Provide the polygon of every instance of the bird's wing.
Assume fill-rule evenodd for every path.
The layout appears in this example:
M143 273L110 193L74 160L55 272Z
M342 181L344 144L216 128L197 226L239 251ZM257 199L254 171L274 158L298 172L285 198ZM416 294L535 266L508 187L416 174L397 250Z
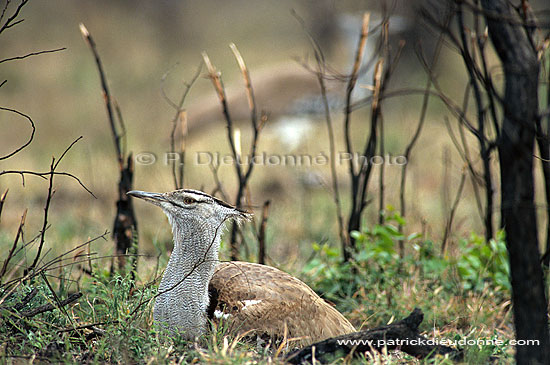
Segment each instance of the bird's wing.
M218 323L222 320L226 320L231 330L236 330L242 333L252 331L257 335L265 335L277 339L282 339L286 334L287 338L298 338L297 343L301 345L307 344L327 338L356 331L345 317L321 298L310 288L306 284L294 277L275 268L263 265L236 261L220 263L210 283L211 300L210 315L213 321Z

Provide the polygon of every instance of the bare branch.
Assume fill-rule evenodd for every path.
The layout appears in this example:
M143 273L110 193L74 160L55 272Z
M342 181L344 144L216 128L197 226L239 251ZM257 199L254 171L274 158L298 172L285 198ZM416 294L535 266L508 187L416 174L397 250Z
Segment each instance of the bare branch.
M113 104L117 118L119 126L121 130L120 134L121 152L124 157L126 154L126 148L127 144L126 142L127 138L127 133L121 109L116 99L117 98L113 98Z
M171 164L172 170L172 174L174 181L175 189L179 189L184 187L184 174L185 146L188 128L187 125L187 115L183 106L184 103L192 87L198 79L201 73L203 63L201 62L198 67L190 82L185 84L184 90L178 104L174 103L167 95L164 88L164 83L171 70L168 70L163 76L161 80L161 92L166 102L173 107L176 111L174 118L172 120L172 128L170 136L170 152L174 154L176 151L176 132L178 125L180 125L181 131L181 137L180 154L181 162L180 160L179 170L176 165L176 159L172 159Z
M21 0L20 4L19 4L14 12L6 21L0 28L0 33L24 21L24 19L18 20L14 20L18 17L21 10L28 2L30 0ZM2 19L4 15L10 2L11 1L7 1L5 7L2 12Z
M219 73L212 64L206 52L202 52L204 62L207 68L208 76L211 80L215 89L222 107L222 111L226 121L227 131L227 135L232 153L235 160L235 168L239 181L241 181L243 176L239 157L235 146L233 126L233 122L230 115L225 90ZM240 202L236 202L236 206L240 206Z
M50 303L38 307L27 311L21 312L21 315L25 317L30 318L42 313L54 310L57 307ZM67 298L63 300L58 302L58 308L62 310L63 307L79 299L83 294L79 292L70 294Z
M460 181L458 189L448 217L442 241L441 251L441 255L444 255L448 240L452 227L453 220L461 198L463 189L465 183L466 173L464 169L462 172Z
M48 225L48 216L51 200L54 194L53 185L55 170L63 159L69 150L83 137L81 136L71 143L64 151L56 162L55 157L52 157L52 161L50 167L49 179L49 183L44 211L43 223L41 232L40 237L40 241L36 255L34 261L26 271L31 273L35 268L41 256L42 250L44 245L45 239L46 230Z
M11 1L12 0L6 0L6 4L5 2L3 9L2 7L2 11L0 15L0 22L2 21L4 17L8 7Z
M255 164L254 159L261 130L267 119L267 115L263 114L260 122L258 124L255 100L251 80L248 70L240 53L234 44L230 45L245 80L245 86L249 103L253 133L248 161L245 172L241 166L242 157L240 147L240 140L237 140L233 127L233 122L230 116L226 95L220 73L216 71L205 51L202 53L204 61L208 71L208 76L211 80L215 89L222 107L222 111L226 121L228 140L235 163L235 170L238 181L238 189L235 201L236 207L242 207L242 202L247 185ZM238 250L237 237L238 225L233 223L230 242L231 246L231 259L235 261L238 257Z
M257 118L256 103L249 72L243 59L242 56L234 43L230 43L230 47L234 55L242 74L245 84L246 93L250 111L251 111L251 120L253 129L256 130L258 127Z
M266 252L266 228L268 219L270 203L270 200L265 200L262 211L262 216L260 224L260 228L258 234L258 264L265 264Z
M23 228L26 220L27 210L25 210L21 218L15 238L12 247L9 252L7 257L4 261L2 268L0 271L0 284L7 270L8 265L13 256L20 238L23 234ZM2 198L2 204L4 199L7 192L6 190L6 192Z
M118 263L119 268L124 268L125 264L124 260L125 256L120 255L138 247L133 243L135 243L137 228L137 221L134 214L132 202L130 198L126 193L132 189L134 166L131 152L127 157L122 146L122 138L125 134L125 128L120 109L110 94L105 74L99 54L95 42L86 28L81 22L80 30L86 42L94 55L100 79L101 86L116 153L120 176L118 184L118 199L116 203L117 210L113 226L113 236L115 240L117 254L119 258ZM114 107L118 118L118 123L124 134L122 134L118 131L115 118ZM134 277L137 263L135 260L132 264L132 275Z
M24 184L24 175L31 175L40 177L46 180L46 176L52 175L56 175L67 176L77 181L81 187L87 191L92 196L97 199L97 198L90 189L86 187L78 177L70 173L66 172L56 172L58 171L52 172L51 171L45 172L39 172L24 170L4 170L0 171L0 175L11 174L20 174L23 180L23 186Z
M351 141L350 128L351 116L352 108L351 97L357 81L359 68L361 64L366 43L368 35L368 28L370 17L370 13L364 13L362 27L358 45L357 48L354 62L348 83L346 88L344 129L347 153L351 154L353 153L353 149ZM349 166L350 172L350 176L355 176L355 172L353 163L351 160ZM354 177L351 182L355 186L358 182L352 182L356 179Z
M349 245L349 238L345 229L339 191L338 177L336 169L336 157L334 132L326 88L324 74L325 76L325 71L324 54L316 41L310 36L309 38L312 45L317 63L317 72L315 72L319 84L324 110L326 124L328 133L329 145L329 156L332 186L332 192L334 203L336 207L336 212L342 251L344 255Z
M15 113L27 119L28 120L30 124L32 129L31 134L28 140L21 146L14 151L4 156L0 156L0 160L3 160L8 158L16 154L22 150L29 145L32 141L34 137L35 131L36 130L35 125L32 119L27 115L14 109L7 108L3 107L0 107L0 110L8 111L14 113Z
M410 160L411 153L419 138L425 122L432 83L430 77L427 78L421 109L416 129L413 135L405 149L404 156L407 162ZM406 217L406 207L405 194L408 163L405 163L402 167L399 193L400 207L400 212L402 217ZM443 43L445 33L441 32L438 38L433 56L429 66L430 70L434 68L439 58ZM400 239L399 244L401 254L403 255L404 247L404 241ZM448 25L451 20L451 17L449 14L444 23ZM403 225L399 223L399 232L403 234Z
M123 158L120 141L121 137L117 130L113 110L111 97L102 64L95 42L86 27L81 22L80 27L81 33L92 52L94 56L99 74L102 90L112 134L119 164L122 171Z
M215 196L218 192L220 193L223 200L228 201L229 201L228 196L228 195L225 191L223 185L220 180L218 172L220 165L216 164L212 161L209 165L210 168L214 179L215 187L211 194L211 195Z
M4 193L0 196L0 220L1 222L1 217L2 211L9 189L6 189Z
M52 157L52 160L50 168L51 173L49 179L49 183L44 211L43 222L40 238L40 241L36 255L33 262L30 266L26 271L28 272L32 272L36 266L41 256L42 251L45 241L45 237L46 229L48 225L48 216L50 204L54 193L53 186L54 175L53 173L55 170L55 158Z
M102 234L86 241L83 243L54 258L49 261L44 263L39 266L32 272L28 270L22 277L13 279L2 284L2 289L12 287L4 292L4 296L0 298L0 305L4 302L19 285L24 281L32 278L38 275L42 272L58 269L68 265L57 266L53 266L68 260L73 260L72 264L78 264L80 261L74 261L73 257L67 258L67 256L83 247L92 243L101 238L105 239L105 237L110 233L107 231ZM93 258L94 260L111 257L112 255L97 257ZM30 242L34 241L42 235L40 234ZM87 258L81 261L83 262L90 260L92 258Z
M25 59L29 57L50 53L58 52L61 51L66 50L66 47L61 47L63 48L59 48L50 50L46 50L28 53L28 54L21 56L17 56L0 60L0 64L6 62Z

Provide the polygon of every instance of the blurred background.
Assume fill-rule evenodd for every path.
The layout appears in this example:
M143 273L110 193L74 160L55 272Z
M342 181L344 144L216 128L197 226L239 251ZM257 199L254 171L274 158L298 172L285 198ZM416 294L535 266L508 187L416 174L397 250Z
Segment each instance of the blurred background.
M48 171L52 156L59 156L72 141L83 136L61 163L60 170L73 173L96 194L96 200L71 179L57 176L49 221L54 228L47 235L52 253L61 252L113 228L119 172L94 58L79 32L79 23L84 23L95 40L104 65L110 90L121 108L126 126L125 148L136 156L146 152L158 156L156 163L136 163L134 187L140 190L164 192L174 188L170 168L162 159L168 151L174 111L160 91L176 102L202 61L201 52L206 52L224 80L233 117L242 135L242 151L248 151L251 132L243 80L228 44L236 43L248 66L259 106L269 117L257 150L268 155L328 155L328 136L316 79L303 65L312 64L312 49L307 32L318 41L332 70L346 75L350 71L364 12L373 12L364 65L373 57L379 37L383 8L380 1L330 0L183 1L171 0L80 1L52 0L31 2L23 9L23 21L0 36L1 59L64 46L64 51L0 64L0 76L8 82L0 88L1 105L26 113L36 122L36 134L30 147L2 163L1 169ZM272 202L267 229L268 263L292 270L300 267L311 254L312 242L339 245L328 163L320 166L257 166L251 178L250 198L254 209L270 198ZM456 127L456 121L440 101L431 98L424 130L408 162L409 172L406 197L408 205L406 233L423 232L429 239L440 240L464 166L450 139L444 118ZM212 192L215 184L209 165L196 163L199 152L229 153L224 119L214 90L204 68L184 104L189 116L184 187ZM430 60L437 37L417 13L422 1L399 1L391 8L390 41L394 55L401 40L406 43L388 89L425 88L426 74L417 57L418 45ZM21 214L28 208L26 232L39 232L48 182L33 176L26 177L23 185L20 176L1 176L0 190L10 189L0 224L2 248L10 246ZM385 150L391 156L401 156L418 123L422 94L384 100ZM170 248L171 232L162 212L138 201L135 205L140 234L140 252L152 257ZM452 48L444 48L434 71L447 95L461 101L467 78L461 59ZM26 141L31 129L23 119L6 112L0 113L0 156L8 153ZM471 187L467 182L454 221L452 239L482 229ZM343 151L342 110L345 82L327 81L338 150ZM400 165L385 165L386 209L398 208ZM361 149L368 135L370 106L353 113L353 143ZM368 226L378 222L378 168L374 169L369 191L371 202L364 217ZM230 198L234 199L237 184L232 165L222 165L218 174ZM345 213L349 206L349 183L346 164L337 164ZM359 80L354 100L371 94L372 72L369 68ZM104 255L112 253L114 243L105 240L93 247ZM253 241L244 253L247 259L254 259L255 249ZM493 55L489 57L492 66L499 64ZM302 26L293 12L303 19Z

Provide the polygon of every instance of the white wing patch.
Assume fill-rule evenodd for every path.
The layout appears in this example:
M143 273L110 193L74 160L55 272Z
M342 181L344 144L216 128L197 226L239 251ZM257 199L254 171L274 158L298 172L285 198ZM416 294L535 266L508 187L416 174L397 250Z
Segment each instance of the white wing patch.
M219 319L221 318L226 319L230 317L231 315L227 313L223 313L223 312L219 310L215 310L214 312L214 316Z
M244 308L243 306L242 310L246 310L249 307L258 304L262 302L262 300L243 300Z

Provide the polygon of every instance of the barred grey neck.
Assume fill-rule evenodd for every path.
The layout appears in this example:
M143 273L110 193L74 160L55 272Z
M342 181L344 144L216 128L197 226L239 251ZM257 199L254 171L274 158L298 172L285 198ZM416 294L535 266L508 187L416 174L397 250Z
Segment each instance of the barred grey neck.
M239 222L249 219L251 215L201 191L186 189L180 189L171 192L161 193L146 192L137 190L128 192L128 195L142 199L161 208L167 216L172 227L174 243L174 248L159 287L159 293L154 306L154 321L181 333L186 339L193 339L205 332L207 311L209 300L208 286L213 276L217 263L220 238L226 220L235 220Z
M174 240L174 248L159 287L159 295L156 300L154 308L154 321L162 323L171 329L179 329L184 337L191 340L205 332L207 319L206 314L209 301L208 285L214 273L218 258L218 253L222 229L214 227L207 222L185 221L174 219L168 215L172 228Z

